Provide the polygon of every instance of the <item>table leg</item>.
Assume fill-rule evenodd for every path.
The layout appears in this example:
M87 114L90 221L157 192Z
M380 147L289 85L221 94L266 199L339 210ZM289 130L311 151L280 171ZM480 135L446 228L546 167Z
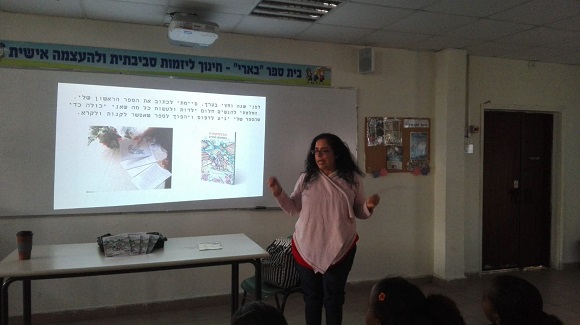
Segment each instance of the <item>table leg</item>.
M261 259L256 259L253 264L254 264L255 270L256 288L255 299L258 301L262 300L262 273L261 275L262 268L261 263Z
M233 261L232 266L231 291L231 315L234 315L238 308L239 300L239 263Z
M3 325L8 325L8 304L9 306L8 297L8 293L9 285L17 279L12 278L9 278L2 282L2 283L0 291L1 303L1 320L0 324Z
M21 282L23 282L23 323L26 325L31 325L31 280L29 279L25 279Z
M4 314L3 310L3 306L2 302L3 300L1 292L0 295L0 321L4 322L3 321L3 314ZM0 278L0 290L4 282L4 278Z

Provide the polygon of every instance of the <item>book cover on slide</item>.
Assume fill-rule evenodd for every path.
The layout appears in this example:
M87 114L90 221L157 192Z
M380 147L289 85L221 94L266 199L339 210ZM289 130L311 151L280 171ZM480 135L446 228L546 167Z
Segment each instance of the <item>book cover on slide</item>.
M209 132L207 136L201 141L201 177L203 181L213 182L217 183L233 185L235 182L235 163L236 141L236 136L235 132Z

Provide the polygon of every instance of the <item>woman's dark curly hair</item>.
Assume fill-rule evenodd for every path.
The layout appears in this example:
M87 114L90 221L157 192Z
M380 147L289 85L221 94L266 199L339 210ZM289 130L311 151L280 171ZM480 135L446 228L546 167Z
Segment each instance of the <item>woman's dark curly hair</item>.
M305 171L306 175L305 180L306 183L310 182L318 177L319 169L316 163L316 158L313 152L315 150L316 142L322 139L326 140L330 146L335 158L335 165L338 176L346 181L351 187L355 185L355 178L354 174L356 173L363 177L364 177L364 173L360 170L347 144L334 134L328 133L321 133L312 140L305 162Z

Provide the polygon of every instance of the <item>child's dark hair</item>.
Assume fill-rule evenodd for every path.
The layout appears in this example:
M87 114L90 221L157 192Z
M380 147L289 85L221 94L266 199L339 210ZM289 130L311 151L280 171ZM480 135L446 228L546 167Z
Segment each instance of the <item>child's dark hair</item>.
M466 324L456 304L453 300L446 296L441 294L434 294L427 296L426 301L428 314L435 325L444 325L451 324L464 325Z
M425 297L424 293L415 285L400 277L393 277L389 278L385 278L378 282L373 289L372 295L377 295L370 300L374 305L373 308L376 318L384 325L398 325L402 324L409 325L465 325L463 318L454 302L449 298L443 295L432 295Z
M540 292L533 284L522 278L511 275L498 275L492 280L491 285L485 292L484 297L490 303L501 321L501 325L526 324L541 324L552 325L563 324L557 317L547 314L543 311L543 300Z
M288 325L288 324L283 314L277 308L262 301L251 301L240 307L232 317L231 325Z

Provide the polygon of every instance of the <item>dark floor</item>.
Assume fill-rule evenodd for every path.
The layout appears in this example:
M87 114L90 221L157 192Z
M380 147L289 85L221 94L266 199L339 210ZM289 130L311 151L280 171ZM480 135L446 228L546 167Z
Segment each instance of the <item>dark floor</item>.
M194 308L187 308L145 313L140 312L132 314L87 320L61 321L49 321L43 320L41 324L94 325L101 324L132 325L136 324L145 325L178 324L201 325L225 325L229 324L230 305L228 299L221 299L219 303L203 304ZM523 277L537 286L544 298L544 310L559 317L566 324L580 324L580 269L562 271L538 269L523 271L514 271L513 274ZM486 284L496 273L488 273L478 277L471 277L467 279L434 284L423 280L414 280L423 290L426 294L433 293L442 293L453 299L457 304L463 315L468 325L478 325L489 324L481 309L481 299L483 290ZM364 324L366 309L371 283L361 284L348 284L347 291L343 325ZM286 306L285 315L289 324L304 324L303 309L303 303L300 294L295 294L289 298ZM275 304L273 298L267 298L268 303ZM33 314L33 323L37 323L34 319Z

